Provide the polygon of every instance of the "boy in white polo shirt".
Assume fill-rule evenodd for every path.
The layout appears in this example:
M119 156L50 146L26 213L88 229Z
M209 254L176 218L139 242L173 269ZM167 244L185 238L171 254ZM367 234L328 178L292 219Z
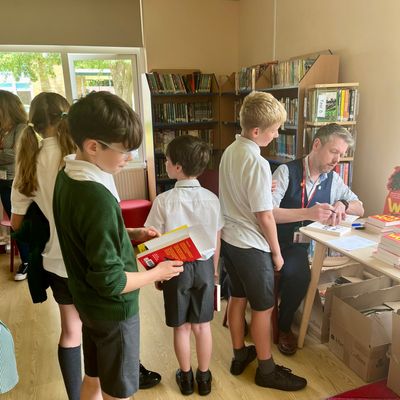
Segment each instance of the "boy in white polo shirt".
M210 393L212 377L209 367L212 349L212 339L210 323L213 317L214 293L214 282L218 276L217 270L219 257L220 239L220 231L223 225L219 201L216 195L201 186L197 178L204 170L208 163L210 150L208 145L197 137L185 135L176 138L169 143L166 152L166 169L169 177L177 180L174 188L157 196L144 226L152 226L164 233L183 225L193 226L202 225L209 236L215 243L214 248L201 255L201 259L184 263L184 272L179 276L163 283L162 287L164 298L166 324L174 328L174 347L180 368L176 373L176 380L182 394L188 395L194 392L194 379L190 359L190 336L193 331L195 338L198 363L196 378L199 395L206 395Z
M231 295L228 312L228 318L234 354L230 370L233 375L240 375L249 363L258 357L258 366L254 382L260 386L286 390L299 390L306 386L306 380L291 373L289 369L274 364L271 353L271 315L274 304L274 268L280 271L283 261L277 237L276 224L272 213L273 207L271 191L272 180L269 162L260 155L260 147L265 147L274 139L278 137L278 130L286 118L286 112L281 103L270 94L254 91L245 98L240 111L241 134L236 136L236 140L225 151L221 160L219 176L219 194L225 225L222 232L221 251L231 283ZM255 346L244 346L244 316L248 300L251 307L251 333Z

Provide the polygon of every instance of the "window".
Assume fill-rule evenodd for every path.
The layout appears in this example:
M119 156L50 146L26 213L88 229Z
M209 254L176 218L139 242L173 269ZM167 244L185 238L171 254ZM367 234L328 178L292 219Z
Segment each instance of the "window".
M33 46L0 46L0 89L12 91L20 97L27 110L32 99L39 93L43 91L54 91L64 96L71 102L92 91L107 90L121 97L144 119L141 91L142 92L139 76L145 71L143 49L133 48L100 48ZM144 154L143 145L138 150L133 152L133 160L129 166L144 166Z

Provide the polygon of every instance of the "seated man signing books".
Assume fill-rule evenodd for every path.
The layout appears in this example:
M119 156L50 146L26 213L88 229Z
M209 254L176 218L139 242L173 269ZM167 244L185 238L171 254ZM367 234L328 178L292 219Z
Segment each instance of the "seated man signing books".
M311 221L318 221L330 225L337 225L345 218L346 214L362 216L364 212L362 203L334 170L340 159L354 143L352 136L344 127L334 123L322 127L318 130L313 141L311 152L305 158L296 160L280 165L273 175L273 179L277 180L277 186L273 194L274 208L273 213L277 224L279 241L284 262L281 272L280 287L281 302L279 308L279 341L278 348L283 354L290 355L295 353L297 349L297 340L290 329L295 313L306 293L310 279L310 271L307 251L308 247L299 231L299 227L308 225Z

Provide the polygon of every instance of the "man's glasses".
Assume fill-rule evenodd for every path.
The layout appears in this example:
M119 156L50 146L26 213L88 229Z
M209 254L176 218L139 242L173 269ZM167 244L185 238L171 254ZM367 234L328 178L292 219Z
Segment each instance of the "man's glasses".
M100 140L95 140L99 143L103 145L112 150L121 154L125 157L125 159L129 158L131 155L131 151L127 150L124 150L118 149L109 144L105 142Z

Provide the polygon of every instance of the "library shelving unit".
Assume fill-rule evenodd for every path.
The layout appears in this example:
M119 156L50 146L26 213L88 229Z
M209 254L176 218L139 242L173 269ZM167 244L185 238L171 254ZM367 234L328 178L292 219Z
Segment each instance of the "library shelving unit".
M213 150L209 168L212 169L217 167L214 154L220 149L218 132L219 116L219 88L215 75L202 73L198 70L174 69L162 70L158 69L146 74L151 96L152 120L154 152L154 161L156 193L160 193L173 187L175 181L168 178L165 167L165 152L167 144L175 137L184 134L188 134L200 137L209 144Z
M306 110L305 112L306 120L304 124L305 128L305 133L303 139L303 147L306 155L311 149L312 142L316 132L320 127L331 123L335 123L344 126L352 135L356 142L356 124L358 112L359 100L359 83L333 83L331 84L315 84L308 87L306 91ZM351 187L355 144L341 159L335 170L342 178L347 185Z
M234 141L235 133L240 133L239 116L240 106L245 96L253 90L269 92L284 104L288 114L288 119L281 129L279 138L266 148L262 149L262 155L270 162L272 171L280 164L304 156L305 152L303 145L303 137L305 124L304 113L304 103L306 88L312 85L320 83L334 83L338 81L339 69L339 56L331 54L315 54L296 57L286 61L266 63L261 71L249 66L250 72L232 73L221 86L220 107L220 148L225 148ZM243 84L244 79L247 75L247 84Z

